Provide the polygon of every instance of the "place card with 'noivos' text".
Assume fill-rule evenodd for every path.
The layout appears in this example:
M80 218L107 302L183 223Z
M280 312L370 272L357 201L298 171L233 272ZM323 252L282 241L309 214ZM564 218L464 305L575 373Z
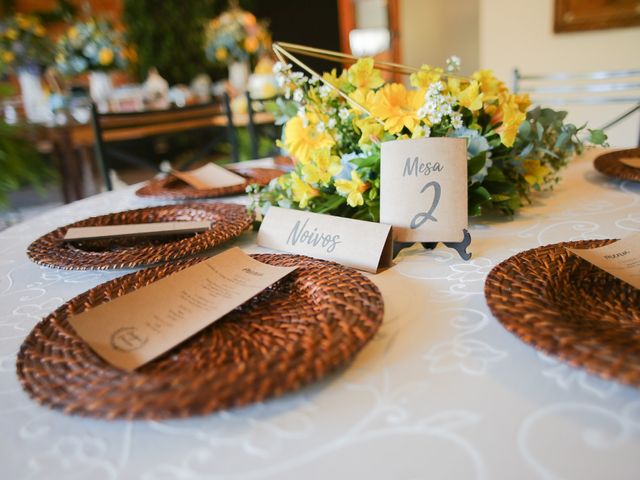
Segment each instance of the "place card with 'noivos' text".
M619 162L623 163L625 165L633 168L640 169L640 157L624 157L619 159Z
M131 371L157 357L222 317L293 271L296 267L271 266L255 260L236 247L125 295L69 318L69 322L75 330L99 356L120 369Z
M247 183L245 178L225 168L212 163L209 163L204 166L190 171L183 172L172 170L171 174L199 190L206 190L214 188L220 188L241 185Z
M210 229L211 225L211 221L173 221L171 222L164 222L132 224L80 227L72 227L67 230L63 238L67 241L74 241L92 239L100 239L129 237L140 236L155 236L178 235L203 232Z
M380 222L392 225L394 240L402 242L461 242L468 225L467 184L467 148L465 139L437 137L389 141L381 143L380 210Z
M636 233L610 244L601 247L586 249L567 248L567 250L631 285L636 288L640 288L640 233Z
M260 246L332 261L361 270L375 273L381 268L392 265L392 243L391 226L383 224L276 207L271 206L265 216L257 236L257 242Z

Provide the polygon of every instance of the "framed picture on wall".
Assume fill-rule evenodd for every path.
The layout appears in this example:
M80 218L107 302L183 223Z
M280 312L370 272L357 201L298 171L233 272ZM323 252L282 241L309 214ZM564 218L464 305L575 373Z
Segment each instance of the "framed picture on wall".
M555 0L554 30L557 33L640 26L640 0Z

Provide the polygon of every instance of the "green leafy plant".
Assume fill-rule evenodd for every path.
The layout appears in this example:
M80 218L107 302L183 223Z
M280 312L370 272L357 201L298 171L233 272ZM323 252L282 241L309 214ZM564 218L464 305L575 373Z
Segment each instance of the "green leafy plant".
M28 138L24 126L9 124L5 122L4 118L0 117L0 210L10 207L8 194L25 185L31 185L38 191L42 191L45 185L56 178L55 171L45 163ZM0 89L0 99L10 94L10 90L6 87Z

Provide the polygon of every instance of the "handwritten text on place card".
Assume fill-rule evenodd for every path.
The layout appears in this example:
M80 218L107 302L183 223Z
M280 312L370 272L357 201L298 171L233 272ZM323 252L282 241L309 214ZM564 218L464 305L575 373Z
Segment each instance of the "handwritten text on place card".
M211 226L211 222L207 221L175 221L173 222L165 222L134 224L82 227L73 227L68 229L65 234L64 239L70 241L79 240L120 237L143 236L156 236L180 234L197 233L208 230Z
M262 223L257 240L258 245L269 248L334 261L358 269L376 273L379 268L391 265L392 243L389 225L375 223L276 207L270 207Z
M207 165L190 171L182 172L174 170L171 173L178 178L199 190L205 190L213 188L220 188L246 184L245 178L225 168L209 162Z
M588 249L567 248L567 250L591 263L622 280L630 284L636 288L640 288L640 233L635 233L611 244L596 248Z
M467 165L466 140L454 138L423 138L419 139L390 141L381 144L380 222L392 225L395 240L403 242L457 242L462 240L464 235L463 230L467 228Z
M233 310L294 270L296 267L283 267L267 265L251 258L238 248L233 248L218 255L159 280L147 286L71 317L69 323L97 354L116 367L130 371L157 357Z

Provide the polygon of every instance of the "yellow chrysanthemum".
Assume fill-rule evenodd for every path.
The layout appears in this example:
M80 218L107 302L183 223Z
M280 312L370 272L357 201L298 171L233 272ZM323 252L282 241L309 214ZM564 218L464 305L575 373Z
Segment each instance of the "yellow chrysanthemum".
M524 178L529 185L543 185L546 177L550 172L551 174L551 169L541 164L539 160L524 160L523 165L525 172Z
M472 111L476 111L481 109L483 105L483 93L480 93L479 88L479 83L473 79L470 84L456 95L460 105Z
M334 69L330 72L325 72L322 77L323 79L339 89L339 90L344 91L348 87L349 83L347 76L347 71L344 69L338 77L336 69Z
M221 61L223 61L227 59L228 55L227 49L223 47L218 47L215 52L215 56L216 60Z
M302 171L303 179L310 184L328 184L332 178L340 173L343 167L338 156L332 155L330 146L317 150L313 152L311 162L303 166Z
M372 118L366 116L366 118L355 120L354 123L358 130L360 130L361 134L359 141L359 145L370 145L374 141L380 141L384 134L384 127L379 122Z
M512 147L521 124L526 118L526 114L520 111L517 104L509 102L502 105L502 124L498 129L502 143L503 144L508 147Z
M46 30L42 25L38 24L34 27L33 31L35 35L39 37L43 37L46 33Z
M305 182L293 171L291 174L291 189L294 201L298 202L300 208L306 208L308 204L311 199L319 194L319 191L315 189L310 185Z
M411 85L417 88L424 89L428 88L429 85L435 82L440 80L443 73L443 70L440 68L434 68L427 64L421 66L418 72L411 74L410 79Z
M285 147L296 160L303 164L307 164L311 159L314 151L324 147L330 147L335 143L331 136L326 132L319 132L311 122L306 127L301 117L296 116L288 121L285 126L284 134L285 140Z
M371 58L362 58L349 68L347 76L349 82L359 90L366 90L378 88L384 84L384 81L380 73L380 71L374 68L374 60Z
M109 48L104 47L99 50L98 57L98 61L100 65L107 66L111 64L113 62L114 58L114 52Z
M3 62L8 63L12 63L15 58L14 54L13 53L9 51L5 51L4 53L3 51L2 58Z
M10 40L15 40L18 36L18 32L16 29L10 28L5 33L5 37Z
M374 102L371 109L371 113L376 117L384 121L384 126L390 133L394 134L399 133L405 126L411 131L419 124L419 120L417 112L424 102L424 98L420 91L416 90L407 90L402 84L394 83L386 85L375 93Z
M250 53L254 53L258 50L259 46L259 43L257 38L253 36L249 36L245 39L244 43L244 47L246 51Z
M352 207L360 206L364 204L364 199L362 193L368 190L369 186L367 183L363 182L357 172L354 169L351 173L351 180L338 179L334 182L337 192L342 195L347 197L347 204Z
M500 93L506 89L503 82L496 78L491 70L479 70L472 75L473 79L479 82L481 90L484 95L485 102L496 99Z
M532 103L529 94L524 93L526 94L519 94L513 95L513 102L517 105L519 110L522 112L526 112L526 111Z
M32 17L21 15L23 14L17 14L16 17L15 16L18 26L22 29L27 29L31 24L33 20Z
M364 107L369 111L371 111L371 108L374 102L375 97L375 93L370 90L359 89L361 90L356 90L349 94L349 97L356 101L359 104ZM359 112L361 110L354 107L355 110Z

